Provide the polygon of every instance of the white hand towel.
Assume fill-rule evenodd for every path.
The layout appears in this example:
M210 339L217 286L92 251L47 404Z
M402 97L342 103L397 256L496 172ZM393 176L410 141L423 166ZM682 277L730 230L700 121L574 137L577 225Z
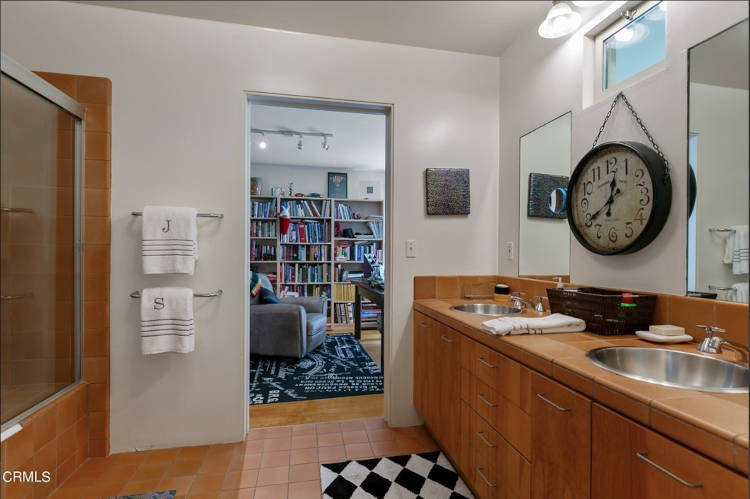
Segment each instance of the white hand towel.
M748 303L749 295L749 285L747 281L742 283L737 283L732 285L731 290L728 297L731 301L739 303Z
M194 329L193 290L189 288L172 287L146 288L141 293L141 352L145 355L169 352L187 353L194 351Z
M482 328L496 335L504 335L562 333L577 332L585 330L585 321L580 319L562 314L557 313L544 317L503 317L483 322Z
M143 210L142 237L142 250L143 270L145 274L193 274L197 257L197 233L196 212L195 208L177 207L147 206Z
M734 231L730 238L732 241L732 272L736 275L747 274L750 269L749 253L750 243L750 237L747 225L736 225L731 227Z

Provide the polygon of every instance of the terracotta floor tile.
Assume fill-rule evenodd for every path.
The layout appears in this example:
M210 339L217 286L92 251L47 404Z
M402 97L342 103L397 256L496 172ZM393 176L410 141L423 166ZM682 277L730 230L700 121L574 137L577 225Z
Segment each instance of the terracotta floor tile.
M345 421L340 423L341 431L344 432L354 431L361 430L365 430L365 425L363 420L356 420L352 421Z
M290 427L276 427L272 428L266 428L265 439L287 438L291 438L292 431Z
M337 422L332 422L328 423L318 423L316 426L316 431L318 435L330 433L336 433L340 432L340 424Z
M425 452L436 450L434 445L427 443L415 438L404 438L400 439L397 439L396 442L402 454L409 454Z
M320 477L320 465L316 462L310 463L297 465L293 465L290 469L290 482L301 482L313 480L318 480Z
M194 492L196 493L191 492L187 495L187 499L216 499L220 493L219 491L212 491L210 492Z
M173 462L166 472L166 476L184 476L197 474L202 464L203 460L201 459L192 459L188 460L180 460Z
M125 465L123 466L118 466L105 469L103 473L101 473L94 483L90 483L87 485L91 485L108 482L118 482L125 483L132 478L139 467L138 465Z
M104 497L110 497L119 495L123 488L123 484L118 482L114 482L112 483L108 483L92 486L87 493L87 495L82 495L78 497L97 497L95 498Z
M341 433L336 432L334 433L326 433L318 435L318 446L321 447L341 445L343 444L343 439Z
M162 479L157 488L159 490L175 490L177 496L183 496L187 494L194 480L194 476L167 476Z
M246 442L248 441L261 440L265 438L265 429L260 428L258 429L253 429L249 431L246 437Z
M387 429L388 426L384 419L380 418L376 418L374 419L370 419L364 420L365 427L368 431L371 430Z
M150 451L148 456L146 456L145 463L154 463L169 462L173 461L176 457L180 449L163 449L161 450Z
M200 474L220 473L225 473L228 469L233 457L232 455L222 455L218 456L206 457L203 462L199 471Z
M256 453L254 454L235 454L232 458L229 468L230 471L237 471L249 469L258 469L260 466L262 455L261 453Z
M309 424L297 425L293 426L293 434L292 432L293 437L298 436L308 435L312 435L316 434L316 425L313 423Z
M255 453L263 451L264 440L263 439L250 441L245 442L244 449L244 453Z
M245 489L233 490L226 490L221 492L218 497L221 499L253 499L255 491L255 488L243 488Z
M225 477L225 473L213 473L211 474L207 474L197 475L194 480L190 489L189 494L199 493L214 492L218 493L221 489L223 485Z
M280 484L266 486L261 486L256 488L255 491L254 499L286 499L288 495L288 483Z
M345 449L342 444L341 446L322 447L318 448L318 457L320 463L330 463L341 462L346 460L346 454Z
M231 472L226 474L222 489L229 490L255 487L258 477L258 470L243 470L245 471Z
M290 461L290 451L286 451L270 452L264 452L262 456L261 463L261 469L265 468L269 468L283 466L288 466Z
M288 499L319 499L322 495L320 480L314 480L312 481L308 481L292 483L289 486Z
M402 452L396 441L380 441L378 442L371 442L370 445L372 449L373 453L375 457L380 457L393 456L400 455Z
M77 487L69 487L58 489L50 498L57 499L79 499L88 497L92 497L91 492L92 487L88 486L81 486Z
M316 434L311 434L309 435L303 435L299 436L293 435L291 445L291 449L301 449L308 448L317 447L318 443Z
M175 459L179 460L202 459L207 454L209 446L194 446L190 447L185 447L180 449Z
M348 459L361 459L373 457L373 452L371 448L369 443L354 443L345 445L346 454Z
M353 431L348 431L342 432L343 442L346 444L361 443L365 443L369 442L367 432L363 430L357 430Z
M260 487L268 485L281 484L286 484L289 480L289 466L279 466L281 467L265 468L259 471L257 484Z
M370 442L394 441L396 437L396 433L389 429L377 429L375 430L368 430L367 432L368 438Z
M148 456L143 452L131 452L112 455L105 458L93 458L96 459L101 459L102 464L109 466L115 466L135 464L140 464L144 462ZM90 459L87 463L91 461Z
M143 494L156 491L157 488L162 478L151 478L153 479L141 480L130 480L121 490L121 494L124 495Z
M280 438L266 439L263 440L263 452L289 450L291 447L291 441L289 437Z
M167 470L171 468L172 464L171 462L156 462L154 463L144 463L139 467L131 478L131 480L136 481L151 479L161 479L166 474Z
M290 464L294 465L308 463L317 463L318 459L318 448L316 447L314 448L304 449L300 449L292 450L290 458Z
M244 443L240 444L230 443L228 444L210 445L207 452L206 456L229 455L233 454L237 449L242 448L244 453Z
M66 486L70 487L81 486L89 486L97 481L106 470L106 468L99 469L80 469L75 472L71 476L66 482ZM133 473L136 471L133 468ZM121 481L124 483L124 479Z

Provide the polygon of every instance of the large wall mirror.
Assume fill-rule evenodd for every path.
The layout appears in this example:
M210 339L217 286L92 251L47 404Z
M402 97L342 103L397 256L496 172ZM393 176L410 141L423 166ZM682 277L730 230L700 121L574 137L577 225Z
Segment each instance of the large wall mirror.
M571 137L572 113L568 112L521 137L519 147L519 240L518 249L519 275L540 278L562 277L565 281L569 281L570 235L565 208L568 181L571 169Z
M689 114L688 141L689 183L688 187L689 209L688 228L687 289L689 295L748 303L748 88L748 21L746 20L690 49L689 54Z

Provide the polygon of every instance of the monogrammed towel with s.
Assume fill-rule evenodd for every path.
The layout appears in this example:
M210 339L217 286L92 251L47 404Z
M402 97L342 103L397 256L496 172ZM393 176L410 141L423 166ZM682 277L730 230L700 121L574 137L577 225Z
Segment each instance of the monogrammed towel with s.
M167 352L188 353L194 351L194 327L193 290L189 288L175 287L164 287L160 288L146 288L141 291L141 353L147 355Z
M143 210L142 237L142 250L143 270L145 274L193 274L197 257L197 236L196 209L184 207L146 206Z

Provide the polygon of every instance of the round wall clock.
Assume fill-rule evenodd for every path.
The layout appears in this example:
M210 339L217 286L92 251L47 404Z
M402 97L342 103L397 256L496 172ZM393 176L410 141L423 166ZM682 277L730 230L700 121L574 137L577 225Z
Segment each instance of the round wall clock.
M633 253L643 248L656 238L666 222L671 206L671 184L666 163L654 150L643 144L635 142L608 142L594 147L578 163L570 179L566 206L569 225L576 239L587 249L597 254L608 255Z

